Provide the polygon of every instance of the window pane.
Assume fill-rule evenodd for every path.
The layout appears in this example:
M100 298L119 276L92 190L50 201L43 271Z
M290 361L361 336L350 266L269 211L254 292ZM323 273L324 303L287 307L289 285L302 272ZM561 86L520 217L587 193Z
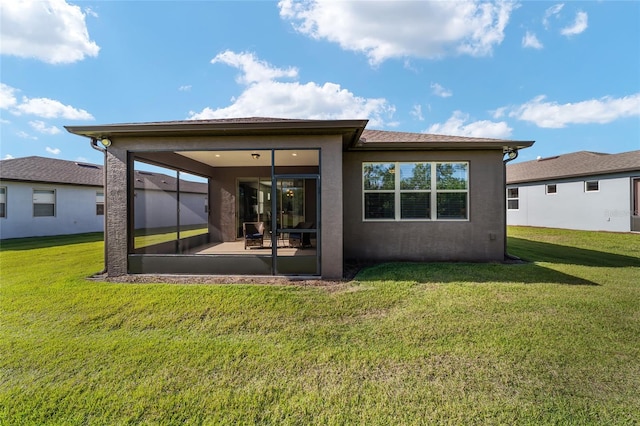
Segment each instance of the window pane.
M437 189L444 190L462 190L467 189L467 164L463 163L438 163L436 169Z
M1 204L0 202L0 217L4 218L5 216L6 218L6 205L3 201Z
M104 205L103 203L100 203L96 204L96 215L104 215Z
M400 188L403 190L427 190L431 189L431 185L430 164L426 163L401 163L399 167L400 169Z
M401 219L430 219L430 193L401 193Z
M546 186L546 191L548 194L552 194L557 192L557 188L555 184L550 184Z
M34 190L33 193L33 202L36 203L51 203L51 204L55 203L55 191L53 190Z
M54 204L34 204L33 207L33 213L34 217L39 217L54 216L55 209L54 208Z
M515 199L516 200L508 200L508 209L511 210L518 210L519 208L519 200Z
M394 200L394 193L365 193L365 219L395 219Z
M517 198L519 197L519 193L518 188L509 188L508 191L508 198Z
M599 189L599 182L597 181L587 181L586 184L586 190L589 191L598 191Z
M363 172L364 180L364 190L391 190L395 189L395 163L364 163L364 168Z
M467 217L466 201L467 195L466 193L439 193L437 196L437 219L466 219Z

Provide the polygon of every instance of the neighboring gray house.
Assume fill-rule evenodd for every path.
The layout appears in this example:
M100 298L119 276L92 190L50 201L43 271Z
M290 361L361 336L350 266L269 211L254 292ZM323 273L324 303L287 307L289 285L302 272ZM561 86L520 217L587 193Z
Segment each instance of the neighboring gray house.
M105 197L103 187L104 174L103 166L92 164L33 156L0 161L0 239L71 234L104 231ZM136 172L135 195L136 203L142 207L136 209L138 228L176 227L176 211L169 208L167 202L176 192L176 177L141 170ZM206 204L207 186L203 183L181 181L183 195L181 203L187 207L181 210L181 224L190 226L207 224ZM146 215L143 206L150 206L157 214Z
M640 231L640 150L615 154L609 154L583 151L525 162L507 165L507 224L514 225L620 232Z
M242 118L213 120L118 124L66 127L69 132L89 138L92 148L104 150L106 171L106 271L109 276L142 273L304 275L333 279L342 277L344 260L469 261L502 261L505 257L506 233L504 187L504 155L531 146L534 142L366 130L367 120L300 120L265 118ZM180 171L200 176L208 182L209 206L208 229L196 235L180 234L161 242L138 238L135 172L137 163L148 163L164 167L166 171ZM155 209L145 208L152 215Z

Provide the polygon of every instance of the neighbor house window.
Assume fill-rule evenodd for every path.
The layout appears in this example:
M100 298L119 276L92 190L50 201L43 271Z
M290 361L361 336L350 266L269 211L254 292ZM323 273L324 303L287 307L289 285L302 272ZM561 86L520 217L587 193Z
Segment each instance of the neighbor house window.
M556 184L547 184L546 187L546 194L554 194L557 192L557 188Z
M507 209L510 210L519 210L519 188L515 187L517 188L508 188L507 191Z
M364 220L426 220L449 219L466 219L468 202L468 163L395 162L395 163L363 163Z
M0 218L5 218L6 216L6 200L7 188L5 187L0 187Z
M55 216L55 190L42 190L35 189L33 192L33 217L40 217Z
M96 191L96 215L104 215L104 192L100 191Z
M599 181L586 181L585 184L585 191L588 192L595 192L599 191Z

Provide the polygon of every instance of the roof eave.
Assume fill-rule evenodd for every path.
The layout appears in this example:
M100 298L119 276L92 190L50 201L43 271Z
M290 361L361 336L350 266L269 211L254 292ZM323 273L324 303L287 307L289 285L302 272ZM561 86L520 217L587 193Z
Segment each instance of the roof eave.
M67 131L74 134L91 138L109 138L121 136L127 137L134 136L203 136L245 136L268 135L300 135L341 134L343 139L343 145L348 146L359 140L368 120L286 120L284 121L247 122L203 122L193 121L149 123L116 124L83 126L64 126Z
M531 147L535 141L485 141L481 142L473 141L449 141L427 142L361 142L351 147L351 150L376 151L392 150L396 151L401 150L475 150L502 149L503 153L514 149L518 150Z

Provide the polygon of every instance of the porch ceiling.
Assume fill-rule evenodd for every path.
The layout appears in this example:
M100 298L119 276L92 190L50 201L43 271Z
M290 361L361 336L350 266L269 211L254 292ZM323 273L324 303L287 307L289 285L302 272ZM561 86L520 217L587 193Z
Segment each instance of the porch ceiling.
M262 166L271 166L271 150L239 150L235 151L179 151L175 153L213 167L239 167ZM275 161L277 166L315 166L319 165L318 150L278 150L275 154ZM254 158L253 154L258 154L259 158Z

